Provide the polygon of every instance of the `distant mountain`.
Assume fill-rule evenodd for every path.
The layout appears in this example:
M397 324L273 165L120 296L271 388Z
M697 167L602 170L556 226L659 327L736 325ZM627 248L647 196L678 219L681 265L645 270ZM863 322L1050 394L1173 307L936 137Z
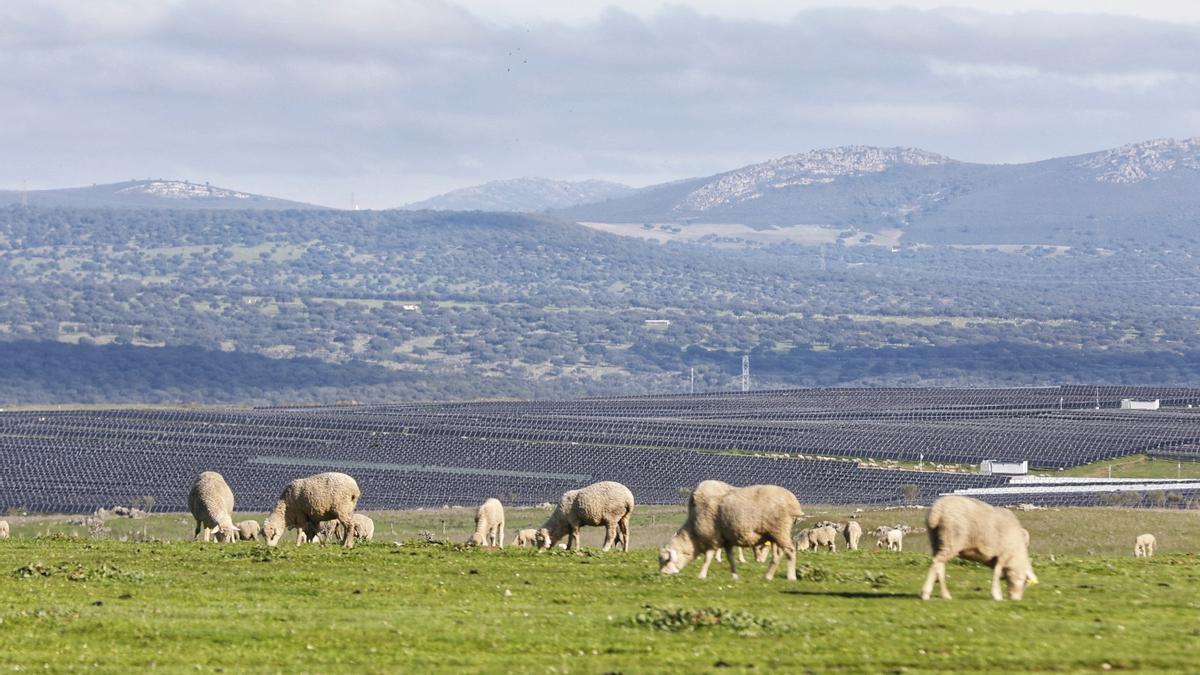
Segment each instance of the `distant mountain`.
M577 182L553 180L535 177L493 181L481 185L459 189L401 207L407 210L465 210L531 212L565 208L585 203L600 202L634 193L634 189L626 185L598 180L590 180Z
M581 221L633 223L738 223L760 228L806 224L874 231L891 227L903 229L905 242L973 244L1096 244L1195 237L1200 218L1200 138L1154 140L1089 154L1014 165L969 164L918 149L847 146L792 155L712 176L644 188L624 197L560 210L557 215Z
M202 184L174 180L150 179L83 187L26 191L0 190L0 205L24 203L31 206L138 208L205 209L314 209L323 207Z

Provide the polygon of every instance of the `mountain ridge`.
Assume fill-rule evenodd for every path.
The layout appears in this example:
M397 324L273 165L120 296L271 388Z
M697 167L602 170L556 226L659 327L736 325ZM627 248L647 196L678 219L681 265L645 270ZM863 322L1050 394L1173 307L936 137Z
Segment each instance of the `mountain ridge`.
M36 206L90 208L98 207L127 208L213 209L323 209L327 207L214 186L209 183L196 183L185 180L162 179L129 180L127 181L89 186L31 190L0 190L0 205L17 204Z
M519 178L498 180L455 190L401 206L401 210L463 210L536 212L569 207L584 203L596 202L633 193L634 188L623 184L600 180L562 181L538 177Z
M1090 153L1017 164L968 163L920 149L900 147L844 146L800 152L709 176L644 187L624 197L557 210L554 215L582 222L619 223L735 223L755 227L815 225L872 232L901 227L907 242L969 244L1083 243L1116 237L1133 239L1148 234L1179 237L1200 221L1200 137L1180 139L1154 139Z

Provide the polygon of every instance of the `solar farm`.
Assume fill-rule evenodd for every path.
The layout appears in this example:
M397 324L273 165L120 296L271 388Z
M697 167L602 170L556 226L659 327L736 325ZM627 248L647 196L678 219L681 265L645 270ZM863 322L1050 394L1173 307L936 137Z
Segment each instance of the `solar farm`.
M84 513L151 497L157 511L186 511L188 489L202 470L223 473L244 510L267 510L287 481L326 470L353 474L362 489L361 508L368 510L473 505L493 496L512 506L554 503L563 492L603 479L627 484L641 504L681 504L692 485L713 477L736 485L779 484L793 491L803 503L876 505L927 504L943 494L961 492L996 504L1097 505L1151 506L1188 507L1200 500L1200 481L1179 479L1114 480L1057 478L1060 469L1137 454L1200 461L1200 404L1200 389L1172 387L1063 386L1059 387L818 389L523 402L508 401L240 409L136 409L0 412L0 445L8 464L0 479L0 507L31 512ZM986 460L1028 463L1033 475L1017 477L969 473L960 469ZM1122 399L1159 400L1162 408L1152 411L1119 409ZM940 464L957 464L958 471L933 470Z

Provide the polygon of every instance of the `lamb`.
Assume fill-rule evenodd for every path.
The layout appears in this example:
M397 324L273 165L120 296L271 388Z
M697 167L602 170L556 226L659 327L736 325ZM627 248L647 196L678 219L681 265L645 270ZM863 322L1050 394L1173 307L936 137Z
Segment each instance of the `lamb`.
M529 545L536 545L537 530L530 528L519 530L512 543L513 546L522 547Z
M994 507L976 499L958 495L947 495L935 501L927 515L927 523L932 553L932 562L920 596L924 600L929 600L935 580L939 583L942 598L951 599L946 584L946 563L956 557L983 563L993 568L991 595L995 601L1004 599L1000 587L1000 577L1006 578L1010 598L1014 600L1021 600L1026 585L1036 584L1038 580L1032 569L1022 528L1016 516L1010 510Z
M705 560L698 577L705 578L717 548L724 549L734 579L738 578L733 548L773 544L778 547L766 572L766 579L772 579L779 565L780 551L788 557L787 579L795 581L795 549L791 536L792 527L803 512L794 494L782 487L771 485L755 485L746 487L729 489L719 502L712 521L710 537L703 537L698 534L709 534L706 523L699 517L693 519L691 515L665 548L660 551L659 561L661 574L678 574L694 557L703 552ZM706 481L696 487L703 497L705 491L717 489L721 486L705 485Z
M843 526L842 533L847 543L849 550L858 550L861 537L863 532L861 526L857 521L851 520Z
M497 546L502 549L504 545L503 541L505 520L504 510L501 502L495 498L489 498L478 508L475 517L476 529L467 541L468 545L491 546Z
M563 537L567 537L572 548L578 551L580 546L579 533L582 526L605 526L606 532L603 550L608 551L616 544L620 544L625 552L629 551L629 520L635 504L633 495L627 487L617 482L602 481L577 490L568 491L563 494L558 506L538 531L537 542L539 548L549 549Z
M1154 551L1156 544L1156 539L1153 534L1147 533L1136 536L1134 553L1135 557L1153 557Z
M885 548L890 551L903 551L903 537L910 530L906 526L898 526L893 527L885 526L881 526L875 529L874 533L877 538L877 548Z
M815 526L801 532L797 543L797 548L801 550L814 550L824 546L829 548L830 552L836 552L837 529L831 525L827 524L825 525Z
M221 474L210 471L202 472L193 485L189 494L189 509L196 522L193 539L203 536L203 541L208 542L212 533L217 532L219 541L228 542L236 541L238 532L232 521L232 515L234 507L234 495Z
M260 534L260 526L258 522L254 520L245 520L237 523L236 528L238 532L238 538L242 541L253 541L257 540Z
M10 528L9 523L5 520L0 520L0 540L4 540L9 538L10 534Z
M294 480L285 487L278 501L264 523L264 535L269 546L276 546L287 529L298 529L297 544L301 544L310 533L315 532L320 522L326 520L337 520L343 527L343 548L352 548L354 544L353 529L353 515L361 494L358 485L352 477L343 473L329 472Z

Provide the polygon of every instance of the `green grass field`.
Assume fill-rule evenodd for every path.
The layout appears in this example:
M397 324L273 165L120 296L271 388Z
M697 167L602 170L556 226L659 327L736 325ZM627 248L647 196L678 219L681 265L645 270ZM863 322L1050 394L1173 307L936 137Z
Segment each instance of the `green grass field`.
M1200 478L1200 462L1150 458L1144 455L1136 455L1072 468L1053 475L1107 478L1172 478L1195 479Z
M377 539L352 550L314 546L118 541L115 537L191 534L181 515L114 521L110 537L72 539L57 533L70 526L48 519L16 520L15 536L0 546L0 670L81 669L121 672L152 667L169 671L347 672L456 671L479 672L662 672L766 669L885 672L942 670L1063 671L1129 669L1194 672L1200 664L1200 557L1200 513L1079 508L1018 514L1033 534L1034 564L1042 583L1028 590L1025 601L996 603L988 598L989 572L979 565L953 564L948 575L955 600L922 603L915 597L928 563L924 534L912 534L902 554L877 551L799 554L800 581L762 580L763 565L748 563L740 581L732 582L724 565L699 581L695 564L676 577L659 577L654 552L683 518L678 508L641 509L633 525L634 552L622 553L471 549L413 539L422 530L460 542L469 533L469 513L461 510L377 513ZM1158 534L1161 554L1150 561L1132 558L1132 536L1143 530ZM864 525L921 521L921 510L860 513ZM509 510L509 531L545 516L539 509Z

